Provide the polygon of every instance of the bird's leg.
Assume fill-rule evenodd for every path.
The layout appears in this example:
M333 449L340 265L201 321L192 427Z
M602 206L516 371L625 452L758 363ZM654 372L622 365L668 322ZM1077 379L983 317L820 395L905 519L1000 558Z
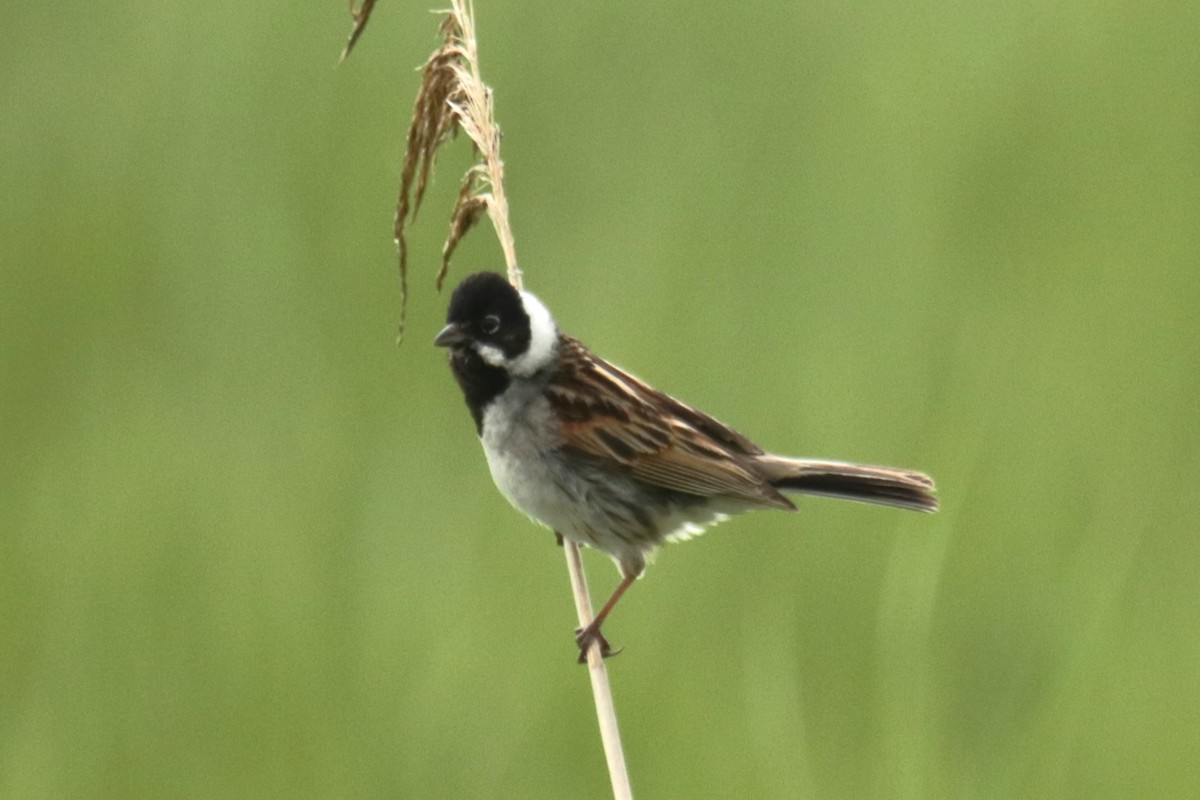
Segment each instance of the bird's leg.
M594 643L598 644L602 659L618 654L620 650L613 650L601 632L601 626L620 598L636 579L637 574L626 574L611 596L591 622L585 627L576 630L576 642L579 647L579 655L578 662L582 664L587 662L587 653L590 647Z
M555 531L554 533L557 546L562 547L564 546L564 542L563 537L559 532Z

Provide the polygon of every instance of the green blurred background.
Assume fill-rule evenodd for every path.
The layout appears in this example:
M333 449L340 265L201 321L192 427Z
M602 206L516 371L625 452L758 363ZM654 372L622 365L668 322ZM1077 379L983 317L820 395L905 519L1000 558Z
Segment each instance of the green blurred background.
M607 627L624 652L611 668L638 797L1001 798L1195 798L1200 782L1200 544L1195 507L1200 451L1200 10L1196 3L1037 2L868 4L479 2L484 75L496 89L519 253L529 281L569 330L609 357L782 452L918 467L937 477L945 510L933 517L811 499L801 515L750 515L662 555ZM586 672L573 663L574 614L561 552L496 494L457 390L431 340L445 309L431 282L467 146L446 153L414 234L411 339L394 347L398 294L389 230L408 110L438 21L420 4L384 0L352 60L335 66L349 23L344 3L101 3L9 4L0 43L0 786L2 798L227 798L608 797ZM497 247L482 227L462 248L452 278L501 264ZM605 559L588 554L594 595L608 593L618 576Z

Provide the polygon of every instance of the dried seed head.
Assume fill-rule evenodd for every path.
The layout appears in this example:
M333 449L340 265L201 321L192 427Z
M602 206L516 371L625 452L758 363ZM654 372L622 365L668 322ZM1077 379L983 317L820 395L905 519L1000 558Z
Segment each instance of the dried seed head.
M501 133L494 119L492 91L481 81L473 14L469 0L454 0L439 28L444 41L422 66L422 77L409 128L394 221L394 235L398 249L401 296L401 308L398 341L403 337L408 293L408 266L407 227L416 217L435 166L438 149L462 129L473 143L477 161L465 175L451 216L450 229L443 247L443 258L436 280L440 291L457 245L487 211L500 241L510 282L521 288L521 273L517 265L503 182L503 164L499 153ZM342 57L347 56L363 32L377 0L363 0L357 12L351 0L351 13L354 25Z

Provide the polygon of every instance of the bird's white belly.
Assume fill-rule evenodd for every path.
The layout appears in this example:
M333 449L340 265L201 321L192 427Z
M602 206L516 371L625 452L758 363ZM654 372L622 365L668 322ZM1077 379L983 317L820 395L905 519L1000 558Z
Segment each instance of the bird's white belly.
M573 533L572 511L574 506L567 494L559 489L556 479L561 479L562 475L555 476L545 461L536 458L528 459L511 451L491 449L485 445L485 452L492 477L498 489L512 505L535 521L565 534Z
M572 498L562 486L571 481L549 456L559 445L548 432L554 429L547 420L550 410L544 399L537 396L517 396L511 388L485 411L482 444L495 485L512 505L537 522L574 538L574 519L583 496Z

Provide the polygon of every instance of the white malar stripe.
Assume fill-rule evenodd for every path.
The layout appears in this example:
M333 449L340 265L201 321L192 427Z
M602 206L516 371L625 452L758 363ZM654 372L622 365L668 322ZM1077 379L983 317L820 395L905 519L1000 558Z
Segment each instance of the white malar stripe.
M511 362L510 371L515 375L528 377L532 375L548 365L555 356L558 337L557 325L549 311L537 297L528 292L521 292L523 307L530 319L530 342L526 352Z
M497 367L506 367L508 364L508 360L500 348L490 344L476 343L475 347L483 361L492 366Z

